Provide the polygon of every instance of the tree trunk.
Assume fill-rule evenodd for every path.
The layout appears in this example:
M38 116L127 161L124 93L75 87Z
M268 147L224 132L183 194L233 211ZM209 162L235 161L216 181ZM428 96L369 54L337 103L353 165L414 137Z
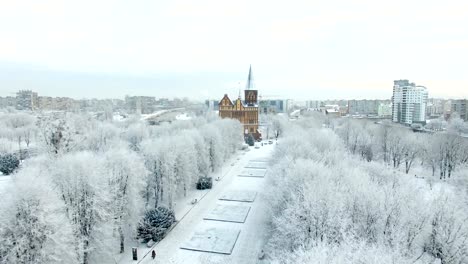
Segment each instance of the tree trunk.
M89 253L88 251L89 245L89 241L87 240L85 240L83 246L83 264L88 264Z
M120 253L124 253L125 249L124 241L125 243L125 238L122 227L119 224L118 230L120 238Z

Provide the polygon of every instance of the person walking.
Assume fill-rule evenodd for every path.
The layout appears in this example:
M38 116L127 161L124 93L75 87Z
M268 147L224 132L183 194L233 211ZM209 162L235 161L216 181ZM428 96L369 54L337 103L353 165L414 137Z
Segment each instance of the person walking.
M154 260L156 256L155 250L152 250L152 259Z

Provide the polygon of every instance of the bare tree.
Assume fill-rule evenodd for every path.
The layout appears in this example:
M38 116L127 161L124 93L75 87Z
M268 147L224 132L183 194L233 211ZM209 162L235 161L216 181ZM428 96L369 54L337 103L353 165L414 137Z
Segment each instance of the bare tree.
M408 174L415 160L419 156L422 151L422 145L419 140L419 137L413 133L412 133L405 136L403 144L404 144L403 151L403 159L405 163L405 173Z

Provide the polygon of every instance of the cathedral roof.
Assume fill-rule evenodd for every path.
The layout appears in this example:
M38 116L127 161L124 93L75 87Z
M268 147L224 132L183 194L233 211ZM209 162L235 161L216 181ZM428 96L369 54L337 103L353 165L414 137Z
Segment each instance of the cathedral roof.
M254 89L254 80L252 70L252 68L250 64L248 78L246 85L246 90L250 90Z
M219 105L221 105L221 103L224 102L222 101L226 99L231 106L234 105L232 101L230 99L227 94L225 94L218 104Z

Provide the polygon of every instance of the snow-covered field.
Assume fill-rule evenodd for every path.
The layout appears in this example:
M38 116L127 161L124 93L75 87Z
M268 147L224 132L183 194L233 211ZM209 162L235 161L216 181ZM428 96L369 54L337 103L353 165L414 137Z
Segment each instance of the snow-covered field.
M131 261L130 251L119 263L186 263L190 264L205 263L257 263L258 257L264 243L267 231L266 223L268 219L266 212L265 189L264 190L265 179L257 177L238 177L240 173L251 160L259 159L264 160L270 156L275 145L267 145L257 149L252 148L249 152L241 154L238 161L232 167L229 161L222 170L226 173L220 181L196 204L190 210L182 219L176 214L179 223L173 228L163 240L154 247L157 257L153 260L150 253L144 257L151 249L139 247L139 261ZM231 254L221 254L182 249L181 246L187 246L188 242L192 240L197 231L214 229L223 230L241 230ZM234 205L251 207L244 223L239 223L204 220L218 205L230 206ZM248 203L244 202L219 200L227 193L243 190L257 193L254 202Z

